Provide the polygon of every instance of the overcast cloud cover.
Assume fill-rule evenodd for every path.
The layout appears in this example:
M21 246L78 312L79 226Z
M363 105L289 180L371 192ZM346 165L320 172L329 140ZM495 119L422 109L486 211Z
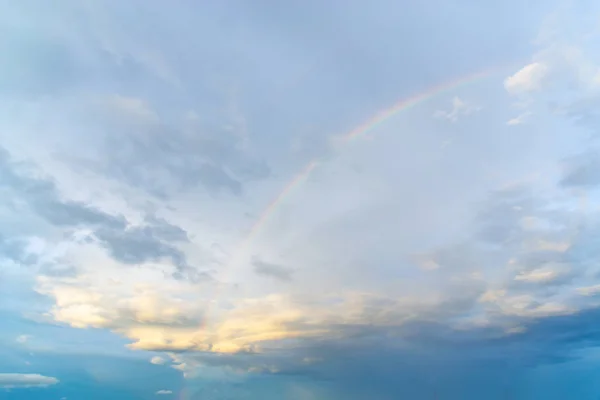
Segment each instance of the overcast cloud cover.
M360 400L367 399L597 399L600 395L600 195L600 4L594 1L336 1L79 1L0 1L0 399ZM343 136L401 100L426 92L435 94L348 142ZM271 207L272 203L311 162L318 165Z

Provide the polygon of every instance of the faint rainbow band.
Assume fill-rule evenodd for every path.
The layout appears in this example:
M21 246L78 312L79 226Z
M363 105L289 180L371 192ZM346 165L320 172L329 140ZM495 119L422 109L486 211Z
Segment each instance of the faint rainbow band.
M423 92L401 100L390 107L379 112L349 132L342 136L341 144L345 145L359 138L372 131L394 116L451 91L493 76L498 73L504 72L518 64L513 63L496 66L432 87ZM310 175L323 161L314 158L298 173L284 187L279 193L268 205L251 228L249 232L236 248L231 261L225 269L225 273L231 270L231 266L237 262L239 255L246 254L247 250L279 206L288 198L295 188L307 180ZM219 298L218 289L207 309L203 326L205 328L210 319L211 305L217 302Z

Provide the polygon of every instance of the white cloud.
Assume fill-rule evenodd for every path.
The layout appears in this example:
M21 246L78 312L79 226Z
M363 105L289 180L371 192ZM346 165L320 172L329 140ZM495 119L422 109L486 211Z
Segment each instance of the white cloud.
M561 276L560 271L555 270L548 268L539 268L534 270L520 273L513 279L517 281L536 283L544 283L551 282L555 280Z
M511 126L524 124L529 118L532 114L529 110L520 114L516 117L509 119L506 123L506 124Z
M534 62L525 66L514 74L505 79L504 86L507 91L512 94L518 94L532 92L541 89L544 82L549 72L549 67L545 64L541 62Z
M46 387L60 383L59 380L53 377L49 377L37 374L30 374L8 373L0 373L0 387L5 388L19 388L42 387Z
M166 363L166 360L161 357L157 356L153 357L152 357L150 361L153 364L158 365L162 365Z
M124 117L129 121L144 123L155 123L159 121L159 117L144 100L137 98L118 95L115 95L106 99L107 106L112 110Z
M565 304L555 301L549 301L541 302L532 294L508 295L501 293L494 296L486 296L481 298L482 302L490 304L492 308L500 312L506 316L511 316L529 318L534 318L567 315L575 313L577 309Z
M21 335L16 338L16 342L22 344L24 344L33 336L29 335Z
M481 107L469 104L464 101L457 96L452 99L451 104L450 110L439 110L435 111L434 116L436 118L446 119L452 122L457 122L460 117L470 115L481 110Z
M600 294L600 285L592 285L594 286L582 287L577 289L578 293L585 296L595 296L599 294Z
M174 393L170 390L160 390L156 392L156 395L168 395Z

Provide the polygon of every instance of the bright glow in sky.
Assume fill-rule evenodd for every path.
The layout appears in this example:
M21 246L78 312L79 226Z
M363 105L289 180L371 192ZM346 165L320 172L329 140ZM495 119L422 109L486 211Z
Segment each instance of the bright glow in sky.
M600 4L595 1L394 1L390 0L274 1L165 1L0 0L0 399L356 400L387 399L597 399L600 394L600 327L600 195Z

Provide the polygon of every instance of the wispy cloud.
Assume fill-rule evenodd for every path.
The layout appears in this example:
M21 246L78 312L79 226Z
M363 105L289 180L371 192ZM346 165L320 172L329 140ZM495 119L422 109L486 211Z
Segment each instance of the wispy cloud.
M458 97L453 97L451 104L452 104L451 109L447 110L439 110L435 111L434 116L436 118L446 119L452 122L456 122L462 117L470 115L479 111L482 109L481 106L478 106L466 103L465 101Z
M47 387L58 384L59 380L53 377L44 376L39 374L6 373L0 373L0 387L8 389L15 388Z

